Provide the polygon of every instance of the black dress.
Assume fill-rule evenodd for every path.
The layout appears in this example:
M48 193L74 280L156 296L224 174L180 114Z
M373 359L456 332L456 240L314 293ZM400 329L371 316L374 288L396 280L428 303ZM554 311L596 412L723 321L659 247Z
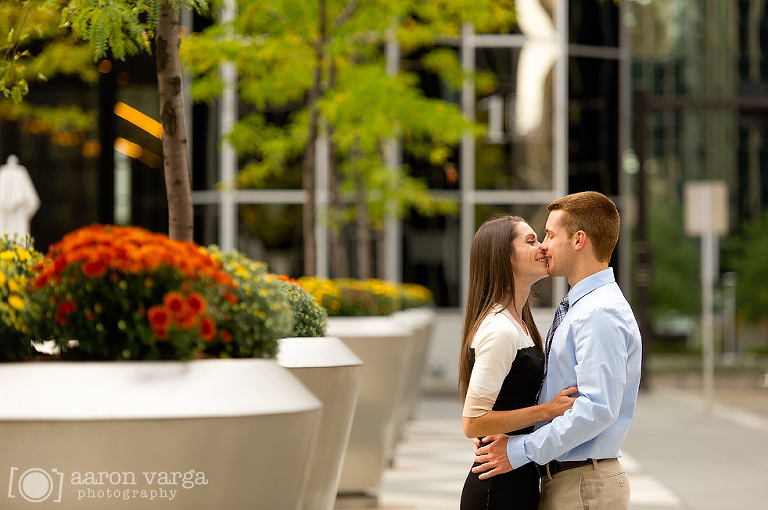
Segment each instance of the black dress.
M521 467L486 480L479 480L478 475L470 471L466 479L461 496L461 510L537 510L539 500L539 479L536 467L532 462ZM509 373L505 378L493 409L498 410L512 410L536 405L536 399L543 377L543 356L536 347L525 347L517 351ZM526 434L533 431L533 427L508 433L508 435ZM471 362L474 367L474 348L471 354Z

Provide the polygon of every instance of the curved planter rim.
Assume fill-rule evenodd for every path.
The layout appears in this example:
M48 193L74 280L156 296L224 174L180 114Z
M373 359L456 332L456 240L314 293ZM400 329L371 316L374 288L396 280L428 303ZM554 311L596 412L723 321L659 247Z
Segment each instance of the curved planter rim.
M53 421L206 418L246 416L306 411L320 408L320 402L290 373L271 359L206 359L187 361L66 362L28 362L0 364L0 388L7 389L0 394L0 421L47 420ZM243 391L243 387L264 389L262 391ZM281 392L272 391L278 383ZM222 378L223 373L237 376Z

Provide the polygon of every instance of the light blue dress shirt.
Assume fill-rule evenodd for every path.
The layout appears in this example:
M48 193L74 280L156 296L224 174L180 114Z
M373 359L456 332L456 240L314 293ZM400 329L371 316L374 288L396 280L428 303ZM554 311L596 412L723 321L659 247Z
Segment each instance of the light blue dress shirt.
M554 335L548 363L548 367L539 402L548 402L562 390L570 386L578 386L579 396L570 410L548 423L538 425L532 434L509 437L507 452L512 468L518 468L532 461L542 465L552 460L571 461L621 457L620 449L628 432L635 408L640 380L641 360L641 336L633 312L614 279L613 269L609 268L581 280L568 292L570 307Z

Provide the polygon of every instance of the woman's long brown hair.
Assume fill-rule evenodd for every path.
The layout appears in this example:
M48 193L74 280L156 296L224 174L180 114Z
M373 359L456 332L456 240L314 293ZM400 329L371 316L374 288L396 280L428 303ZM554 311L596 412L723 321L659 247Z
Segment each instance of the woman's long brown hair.
M477 231L474 237L470 253L469 287L465 315L463 324L461 348L459 364L459 393L463 403L466 397L471 371L471 342L480 324L497 303L505 307L515 303L515 282L512 264L514 257L514 240L518 233L518 225L526 221L519 216L504 215L486 221ZM522 317L537 348L543 353L541 336L533 320L528 299L522 308Z

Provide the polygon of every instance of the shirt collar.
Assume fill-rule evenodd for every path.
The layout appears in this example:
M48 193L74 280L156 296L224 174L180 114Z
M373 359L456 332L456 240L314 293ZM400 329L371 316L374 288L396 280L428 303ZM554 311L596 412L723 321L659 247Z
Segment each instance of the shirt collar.
M576 302L587 294L600 287L615 282L614 272L612 266L606 269L591 275L583 279L573 286L568 293L569 306L573 306Z

